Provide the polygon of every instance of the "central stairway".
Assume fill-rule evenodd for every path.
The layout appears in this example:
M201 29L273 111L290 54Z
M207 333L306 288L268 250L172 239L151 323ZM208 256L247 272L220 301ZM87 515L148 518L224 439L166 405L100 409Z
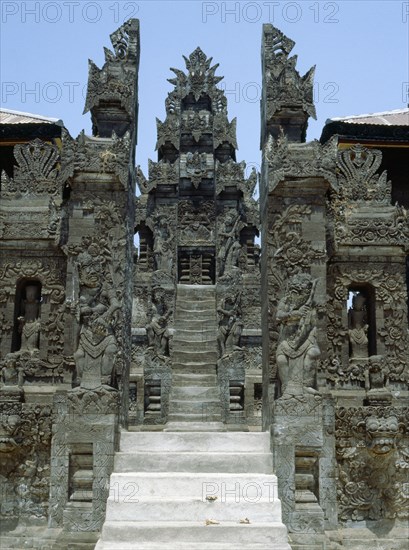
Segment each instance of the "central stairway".
M219 387L217 383L216 366L218 358L216 304L215 287L210 285L178 285L175 312L172 360L172 386L169 403L168 424L166 430L170 431L181 430L224 430L221 420L221 404Z
M281 520L281 506L277 496L277 478L272 473L272 455L270 451L270 435L266 432L121 432L120 451L115 456L114 472L111 476L106 518L96 550L281 550L291 550L287 540L287 530Z

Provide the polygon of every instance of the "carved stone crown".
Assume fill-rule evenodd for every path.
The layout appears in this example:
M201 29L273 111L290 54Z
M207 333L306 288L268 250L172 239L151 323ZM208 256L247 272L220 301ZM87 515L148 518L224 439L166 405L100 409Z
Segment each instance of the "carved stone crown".
M313 80L316 66L312 67L302 78L296 68L297 56L288 57L295 44L292 40L285 36L280 30L269 24L264 24L263 29L263 47L262 51L265 95L263 103L265 117L269 132L276 138L281 126L291 141L304 141L308 117L310 116L316 119L316 113L313 101Z
M183 99L192 94L196 102L203 96L208 96L211 101L212 112L224 112L225 114L227 101L222 90L219 89L215 86L224 78L219 76L215 76L215 72L219 65L217 64L211 67L212 58L208 58L199 47L190 54L189 58L184 57L187 70L187 74L181 70L173 68L170 69L175 73L176 77L167 80L175 86L175 90L169 94L166 104L167 114L176 114L180 113L180 104Z
M37 138L29 143L25 144L17 144L14 148L14 155L18 165L14 168L14 178L10 179L4 172L2 175L2 196L18 194L28 195L57 194L61 187L57 184L58 169L57 167L60 157L58 148L54 145L49 144Z
M104 47L105 59L104 67L100 69L89 59L89 73L87 95L84 113L91 111L93 127L93 134L102 137L111 137L113 131L122 138L126 131L133 131L133 124L136 118L137 96L136 92L137 86L137 73L139 62L140 43L139 34L139 20L131 19L110 35L114 53Z
M380 166L382 161L382 154L380 150L366 148L357 143L348 149L338 153L338 167L340 171L340 188L346 199L359 202L367 202L385 204L390 204L391 200L391 182L387 180L387 174L385 170L381 175L376 173Z

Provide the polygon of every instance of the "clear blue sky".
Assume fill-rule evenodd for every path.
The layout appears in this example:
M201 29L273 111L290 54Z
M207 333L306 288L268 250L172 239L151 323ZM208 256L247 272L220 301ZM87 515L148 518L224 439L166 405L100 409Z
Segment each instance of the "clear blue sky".
M261 87L260 49L262 24L271 22L297 42L293 52L298 55L298 69L303 75L312 65L316 65L316 102L318 121L310 121L308 139L319 138L326 118L403 108L408 104L409 1L315 1L311 0L259 2L138 1L89 1L85 0L31 1L2 0L1 5L1 107L61 118L74 138L83 127L88 134L91 128L89 114L82 116L87 78L87 58L93 59L100 67L103 63L103 46L111 47L109 34L130 16L139 18L141 29L141 60L139 76L139 93L140 113L138 135L137 163L146 171L148 157L155 159L156 126L155 116L163 120L165 115L164 100L171 87L166 79L172 76L169 67L184 68L183 54L188 55L198 46L219 65L218 74L224 76L230 118L238 117L238 160L246 160L250 166L260 164L259 139L260 129L259 102Z

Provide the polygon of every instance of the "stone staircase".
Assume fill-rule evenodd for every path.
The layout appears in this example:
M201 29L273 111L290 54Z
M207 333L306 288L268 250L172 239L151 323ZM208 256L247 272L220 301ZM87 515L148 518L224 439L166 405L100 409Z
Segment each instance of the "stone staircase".
M272 473L272 458L269 433L263 432L121 432L120 452L116 453L114 470L110 482L110 494L107 504L106 520L96 550L238 550L290 550L286 529L281 520L281 504L277 497L277 479Z
M223 429L221 422L221 412L220 391L217 383L216 366L218 356L217 345L217 325L215 287L207 285L178 285L175 314L172 359L172 386L169 404L168 425L166 429L172 431L179 429L207 429Z

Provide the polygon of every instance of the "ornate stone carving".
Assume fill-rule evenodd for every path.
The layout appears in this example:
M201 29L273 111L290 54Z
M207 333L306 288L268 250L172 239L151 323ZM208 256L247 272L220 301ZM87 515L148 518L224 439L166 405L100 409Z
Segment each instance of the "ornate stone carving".
M352 305L348 312L348 322L349 328L348 332L352 359L358 359L367 358L369 354L368 351L368 329L366 309L365 302L366 304L366 298L360 291L353 296Z
M115 362L118 349L114 333L114 326L117 321L116 315L120 307L115 288L111 286L113 282L102 281L103 272L100 263L101 259L95 246L91 244L87 251L82 252L78 255L77 262L80 290L78 303L71 304L75 309L77 319L81 327L78 347L74 355L77 370L77 374L81 387L87 389L94 389L99 387L103 384L111 385Z
M90 60L89 67L88 87L84 113L91 111L92 115L94 135L99 135L105 137L111 137L112 129L116 129L119 136L129 129L129 121L134 119L136 110L137 74L139 59L139 21L131 18L110 36L114 49L114 53L105 48L105 64L101 70ZM104 104L113 104L109 115L104 109Z
M287 178L296 178L321 177L330 183L331 189L338 190L338 182L335 173L337 154L337 141L336 137L331 138L328 142L322 145L317 141L310 142L305 144L290 143L287 137L282 134L275 140L270 136L267 142L264 152L264 157L268 164L268 182L269 192L272 192L279 183Z
M179 174L178 167L177 163L173 164L169 163L162 160L156 163L150 160L149 161L149 178L150 186L152 186L152 189L157 187L157 185L177 185L179 178Z
M213 132L214 148L218 147L224 143L228 143L235 149L237 149L236 130L237 123L237 119L235 117L229 124L227 117L224 113L216 113L214 117L213 124Z
M208 172L207 161L207 157L206 153L201 153L197 152L188 152L186 156L186 161L185 165L186 175L191 181L193 185L197 190L203 178L207 176Z
M240 214L232 210L227 209L222 216L219 217L218 241L219 243L217 258L219 276L222 276L226 272L237 266L239 256L241 247L239 239L240 230L243 228L244 224L241 220Z
M384 350L386 375L391 383L403 383L408 379L409 373L408 359L409 339L407 331L407 314L405 278L404 268L392 266L388 267L372 263L364 268L352 267L337 267L331 274L334 281L333 292L334 298L327 309L329 316L328 334L330 362L323 367L326 371L327 379L343 381L358 380L363 388L367 375L368 368L367 359L358 357L348 365L342 358L343 348L348 333L347 328L341 321L341 314L347 301L348 289L354 285L361 285L370 283L374 289L377 309L383 314L378 315L376 333L377 346ZM333 371L334 364L340 365Z
M282 398L287 399L301 395L305 392L312 393L318 393L314 388L315 383L316 363L321 353L316 340L316 311L314 302L316 287L318 281L305 274L298 274L291 278L285 295L278 304L276 318L280 328L279 342L276 353L277 366L282 388Z
M409 495L405 488L409 460L407 429L408 409L397 407L371 407L347 408L341 407L336 410L336 425L338 472L338 498L341 520L378 520L382 518L407 518Z
M263 37L264 45L263 49L264 59L264 64L267 80L266 84L267 90L267 119L271 119L277 111L289 106L299 106L311 117L316 118L316 113L313 101L313 83L315 67L311 68L302 78L295 67L297 62L297 56L288 57L295 44L295 42L288 38L278 29L270 25L263 25Z
M177 77L167 80L175 86L175 91L169 94L166 106L168 115L176 112L180 112L180 101L191 93L197 102L202 95L206 95L210 97L215 112L226 112L226 99L223 92L215 86L224 78L218 77L214 74L219 64L217 64L211 67L212 58L207 58L200 48L196 48L194 52L190 54L189 59L184 56L186 67L189 73L185 74L182 70L171 68Z
M60 157L59 151L56 145L48 144L38 138L27 144L17 144L14 148L14 154L17 164L14 170L14 176L12 180L4 173L2 177L1 194L3 198L7 198L26 196L56 195L60 193L62 188L58 175L58 164Z
M356 144L345 150L338 152L338 159L337 166L339 170L339 187L345 201L352 201L376 203L386 205L390 204L391 190L391 182L387 180L387 174L385 170L381 175L376 174L382 162L382 154L379 150L366 148L359 144Z
M238 349L242 349L239 346L241 333L243 328L243 323L241 319L241 313L240 302L241 296L239 292L237 295L230 294L223 298L217 310L219 317L219 324L217 340L219 351L219 358L229 354Z
M175 148L175 149L179 150L180 131L178 118L174 115L169 115L165 122L161 122L158 118L156 118L157 130L158 138L156 148L158 150L168 142L172 144Z

